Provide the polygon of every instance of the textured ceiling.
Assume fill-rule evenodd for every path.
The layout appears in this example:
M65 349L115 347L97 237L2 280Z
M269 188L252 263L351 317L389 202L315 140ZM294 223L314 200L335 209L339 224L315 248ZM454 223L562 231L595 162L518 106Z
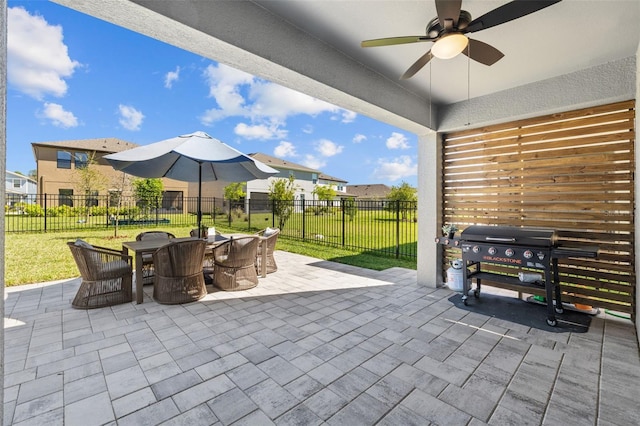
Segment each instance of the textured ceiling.
M635 55L640 41L640 0L564 0L540 11L495 27L469 34L469 37L488 43L503 52L505 56L491 67L467 60L464 54L449 60L435 59L412 78L398 83L427 99L430 92L435 104L449 104L546 79ZM427 23L437 15L434 2L429 0L417 1L322 1L256 0L256 4L389 79L398 80L410 65L431 48L433 43L427 42L402 45L366 48L359 47L361 40L406 35L424 35ZM505 1L462 0L462 9L468 11L473 19L508 2Z

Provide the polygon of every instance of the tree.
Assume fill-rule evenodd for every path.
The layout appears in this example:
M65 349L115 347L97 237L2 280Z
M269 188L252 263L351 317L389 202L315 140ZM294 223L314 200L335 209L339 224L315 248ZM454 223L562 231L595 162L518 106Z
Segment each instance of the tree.
M134 189L134 193L138 201L146 216L149 215L151 207L158 207L158 200L162 197L163 189L163 184L161 178L141 178L133 180L132 184Z
M334 185L327 186L321 185L316 185L312 193L315 194L319 201L329 201L333 200L336 196L337 192L334 188Z
M273 211L274 215L278 216L279 224L279 229L284 229L285 224L293 212L296 186L294 182L296 177L290 175L288 179L277 179L272 182L269 189L268 197L272 204Z
M28 177L34 180L37 180L37 170L35 169L31 169L33 170L29 170L28 175Z
M417 199L417 190L406 182L402 182L401 186L392 186L391 190L386 198L390 201L387 205L387 209L393 211L400 211L402 215L402 219L406 221L408 212L415 211Z
M123 194L132 187L132 177L123 172L122 172L120 176L113 179L110 188L113 188L109 192L109 203L110 211L114 209L110 216L114 218L114 237L117 237L119 221L119 216L121 211ZM115 208L111 205L115 203Z
M246 196L245 187L245 182L235 182L231 183L224 188L224 196L227 200L235 202L236 205ZM230 209L231 211L231 204Z
M317 197L318 201L321 201L323 205L318 205L316 211L318 212L315 214L321 213L325 213L329 211L328 207L331 201L336 197L336 191L333 185L328 186L320 185L316 185L312 193Z
M96 160L95 159L95 151L87 156L86 161L83 166L76 166L73 172L72 180L79 194L83 194L85 197L85 207L86 221L88 221L90 212L90 207L97 206L97 197L100 191L104 190L107 186L108 178L98 169Z

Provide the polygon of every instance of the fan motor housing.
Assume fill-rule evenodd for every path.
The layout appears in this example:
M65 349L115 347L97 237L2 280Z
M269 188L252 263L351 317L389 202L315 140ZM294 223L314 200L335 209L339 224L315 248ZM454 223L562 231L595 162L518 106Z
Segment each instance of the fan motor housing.
M430 38L436 38L443 34L444 28L441 24L438 17L434 17L428 24L426 28L426 35ZM465 29L471 21L471 14L465 10L461 10L460 15L458 21L457 27L454 27L454 31L457 31Z

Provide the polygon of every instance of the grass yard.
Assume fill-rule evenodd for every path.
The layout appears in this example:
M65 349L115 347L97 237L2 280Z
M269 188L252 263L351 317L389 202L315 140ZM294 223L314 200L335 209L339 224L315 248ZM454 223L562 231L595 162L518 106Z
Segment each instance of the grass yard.
M80 275L66 243L81 237L94 245L122 249L122 241L133 241L139 232L154 230L153 228L119 229L118 236L114 237L114 229L83 229L43 233L5 233L5 285L10 286L72 278ZM332 247L322 244L292 240L282 236L278 238L277 249L306 255L322 259L378 270L382 270L395 266L416 269L416 261L383 256L365 251L356 251ZM178 237L188 237L191 227L163 226L160 230L171 232ZM238 232L238 229L230 229L217 222L215 227L221 232ZM264 228L269 224L259 223L251 222L252 228Z

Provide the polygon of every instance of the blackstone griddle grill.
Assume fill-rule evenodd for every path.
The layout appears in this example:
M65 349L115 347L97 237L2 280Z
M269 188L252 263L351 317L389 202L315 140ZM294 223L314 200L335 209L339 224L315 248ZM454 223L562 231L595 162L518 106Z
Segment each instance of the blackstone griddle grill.
M557 235L555 230L538 228L473 225L463 230L459 238L436 237L437 243L461 249L463 264L463 290L462 299L464 304L468 305L468 297L472 292L476 299L480 296L481 282L485 280L507 284L509 288L524 292L528 289L545 287L547 310L547 323L551 326L558 325L554 314L563 312L557 259L571 257L595 258L598 254L598 247L565 247L557 245ZM515 276L481 271L482 262L501 265L508 265L521 268L525 271L538 270L544 276L544 281L524 282ZM471 290L470 277L476 280L476 290ZM514 273L518 274L518 269L514 269Z

